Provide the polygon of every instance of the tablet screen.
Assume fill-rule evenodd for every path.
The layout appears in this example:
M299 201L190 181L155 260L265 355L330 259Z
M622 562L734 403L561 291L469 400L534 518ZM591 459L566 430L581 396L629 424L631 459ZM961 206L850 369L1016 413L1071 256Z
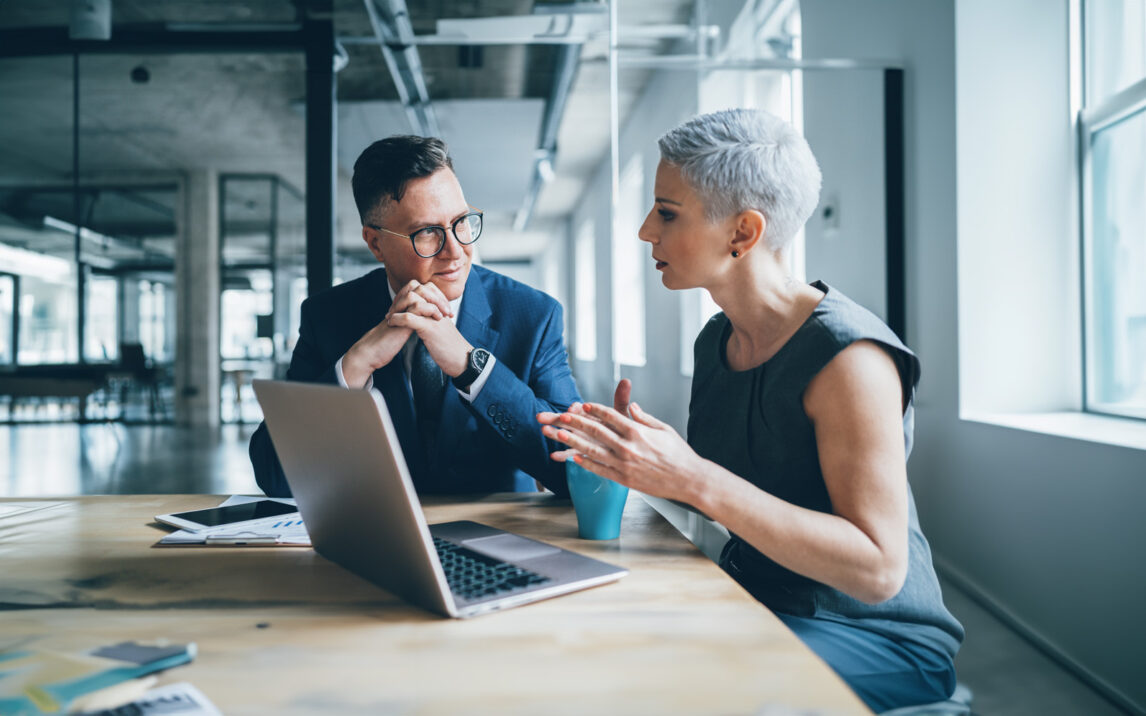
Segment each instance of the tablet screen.
M211 527L294 513L298 511L297 507L280 502L269 500L261 500L252 502L172 514L173 517Z

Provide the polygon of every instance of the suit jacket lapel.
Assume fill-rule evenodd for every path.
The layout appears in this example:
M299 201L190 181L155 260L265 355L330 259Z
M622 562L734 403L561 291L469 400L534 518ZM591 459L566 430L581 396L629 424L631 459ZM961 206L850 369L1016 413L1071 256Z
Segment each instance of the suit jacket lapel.
M490 327L489 322L492 311L479 268L472 267L466 285L456 325L460 333L475 347L485 348L496 356L499 333ZM451 455L455 454L467 420L471 416L451 382L444 397L436 448L433 452L433 463L431 467L435 473L441 472Z

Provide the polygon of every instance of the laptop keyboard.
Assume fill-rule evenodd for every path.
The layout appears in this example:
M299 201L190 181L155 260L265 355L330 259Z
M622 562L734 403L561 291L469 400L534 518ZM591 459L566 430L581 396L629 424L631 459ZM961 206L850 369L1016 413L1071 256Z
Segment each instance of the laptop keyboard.
M456 595L468 600L472 600L507 593L550 582L550 578L482 554L434 536L434 543L450 589Z

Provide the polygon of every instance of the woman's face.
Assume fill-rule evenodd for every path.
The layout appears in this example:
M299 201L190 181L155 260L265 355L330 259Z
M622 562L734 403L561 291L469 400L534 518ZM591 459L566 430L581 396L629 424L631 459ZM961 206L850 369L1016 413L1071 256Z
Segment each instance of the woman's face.
M638 232L639 239L651 243L653 258L667 288L676 290L697 287L708 288L724 266L729 253L727 245L733 230L724 222L710 223L705 216L704 208L698 195L682 176L679 168L662 160L657 167L654 190L654 204Z

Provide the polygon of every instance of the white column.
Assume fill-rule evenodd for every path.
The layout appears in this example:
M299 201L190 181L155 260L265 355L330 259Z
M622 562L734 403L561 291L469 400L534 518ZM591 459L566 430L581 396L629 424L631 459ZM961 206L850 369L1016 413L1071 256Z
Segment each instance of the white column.
M175 277L177 325L175 375L176 422L181 425L213 427L219 425L220 395L219 346L220 320L219 219L218 174L213 170L190 170L181 185Z

